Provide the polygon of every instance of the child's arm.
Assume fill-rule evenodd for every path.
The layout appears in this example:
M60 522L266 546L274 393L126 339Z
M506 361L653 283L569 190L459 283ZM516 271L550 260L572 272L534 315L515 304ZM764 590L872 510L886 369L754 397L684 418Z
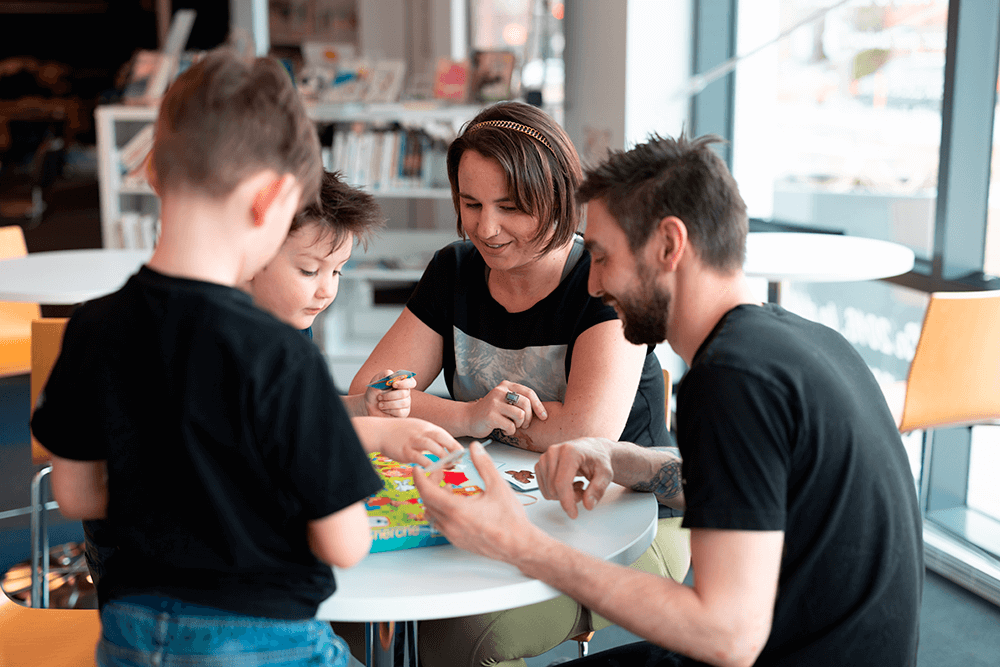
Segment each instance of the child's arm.
M410 410L410 389L416 386L416 382L412 377L395 381L392 385L392 389L385 390L369 387L362 393L347 395L342 398L349 415L353 417L408 417ZM372 383L391 374L393 370L388 370L383 373L372 378Z
M77 519L84 520L105 518L108 499L106 461L81 461L65 459L52 455L52 474L51 482L53 495L59 505L60 512L68 519Z
M395 460L405 463L415 463L423 466L432 463L423 453L429 452L441 457L462 447L454 438L442 428L423 420L413 418L399 419L361 416L352 418L352 424L366 452L379 452Z
M371 536L364 501L359 501L349 506L320 519L309 521L307 525L307 535L310 548L318 559L330 565L342 568L349 568L361 561L369 552L371 544Z

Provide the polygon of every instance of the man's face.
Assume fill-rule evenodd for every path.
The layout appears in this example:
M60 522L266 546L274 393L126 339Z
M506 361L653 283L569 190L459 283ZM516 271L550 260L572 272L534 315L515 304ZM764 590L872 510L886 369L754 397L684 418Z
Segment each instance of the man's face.
M662 342L667 339L667 324L671 295L656 284L654 272L641 255L632 254L625 234L600 200L593 200L588 205L585 241L592 257L588 289L593 296L600 296L604 302L614 307L623 323L625 337L630 343L652 345Z

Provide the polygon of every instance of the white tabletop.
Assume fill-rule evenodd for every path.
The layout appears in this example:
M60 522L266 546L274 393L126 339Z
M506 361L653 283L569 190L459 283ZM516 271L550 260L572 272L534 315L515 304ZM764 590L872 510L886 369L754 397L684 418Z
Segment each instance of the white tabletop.
M116 291L153 254L151 250L116 250L100 248L83 250L58 250L51 252L39 252L0 261L0 301L24 301L54 305L69 305L86 301Z
M834 282L873 280L899 275L910 271L914 265L914 252L901 244L867 238L832 234L777 232L755 232L748 234L744 274L753 277L763 277L771 281Z
M336 569L337 592L320 605L316 616L321 619L351 622L370 622L436 619L491 612L548 600L560 595L557 590L537 580L527 577L511 565L471 554L446 544L369 555L356 566L347 570ZM578 519L570 519L557 502L544 500L538 490L527 493L537 501L525 507L528 518L550 535L577 549L602 559L625 565L631 564L647 549L655 535L657 520L657 504L652 494L634 492L612 484L601 503L591 512L581 508ZM533 470L539 455L494 443L486 448L496 460Z

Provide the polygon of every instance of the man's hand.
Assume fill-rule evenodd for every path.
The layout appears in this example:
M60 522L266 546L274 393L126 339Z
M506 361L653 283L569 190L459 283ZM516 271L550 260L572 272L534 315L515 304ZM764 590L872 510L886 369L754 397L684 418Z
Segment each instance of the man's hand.
M548 416L542 401L532 389L524 385L504 380L479 400L465 404L468 424L467 431L470 436L481 438L487 436L496 429L509 436L513 436L518 429L528 429L533 418L545 420Z
M391 389L383 390L371 387L367 387L364 393L364 402L367 415L374 417L397 417L404 418L409 416L411 404L410 390L416 386L416 379L412 378L397 380L391 384ZM392 374L393 370L386 370L383 374L373 376L371 383L376 382L382 378Z
M449 451L453 451L461 448L461 444L443 428L420 419L415 418L395 419L397 418L355 417L352 422L366 452L378 451L392 459L405 463L414 463L425 466L432 462L424 453L429 452L439 457L445 456Z
M503 479L481 444L474 442L469 449L471 459L484 482L484 493L469 497L456 495L438 486L442 478L440 471L429 476L418 470L414 470L413 480L425 506L426 515L451 543L464 550L497 560L516 563L522 550L528 548L532 542L531 534L538 530L528 519L520 502L507 482Z
M542 455L535 469L540 491L545 499L557 499L569 517L575 519L578 515L577 503L582 502L586 509L592 510L600 500L613 478L613 470L611 462L611 441L599 438L581 438L551 446ZM590 480L584 491L583 482L573 482L576 476L582 476Z

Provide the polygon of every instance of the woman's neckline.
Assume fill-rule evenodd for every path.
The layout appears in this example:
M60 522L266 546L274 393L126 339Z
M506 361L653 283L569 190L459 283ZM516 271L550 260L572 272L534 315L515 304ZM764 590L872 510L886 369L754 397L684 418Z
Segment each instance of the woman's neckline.
M553 293L571 272L583 254L583 239L575 233L573 237L564 247L547 254L562 256L561 262L557 257L553 257L545 276L532 275L519 278L518 282L539 287L529 292L517 290L504 284L505 272L493 272L488 265L484 265L486 286L491 298L511 314L528 311Z

